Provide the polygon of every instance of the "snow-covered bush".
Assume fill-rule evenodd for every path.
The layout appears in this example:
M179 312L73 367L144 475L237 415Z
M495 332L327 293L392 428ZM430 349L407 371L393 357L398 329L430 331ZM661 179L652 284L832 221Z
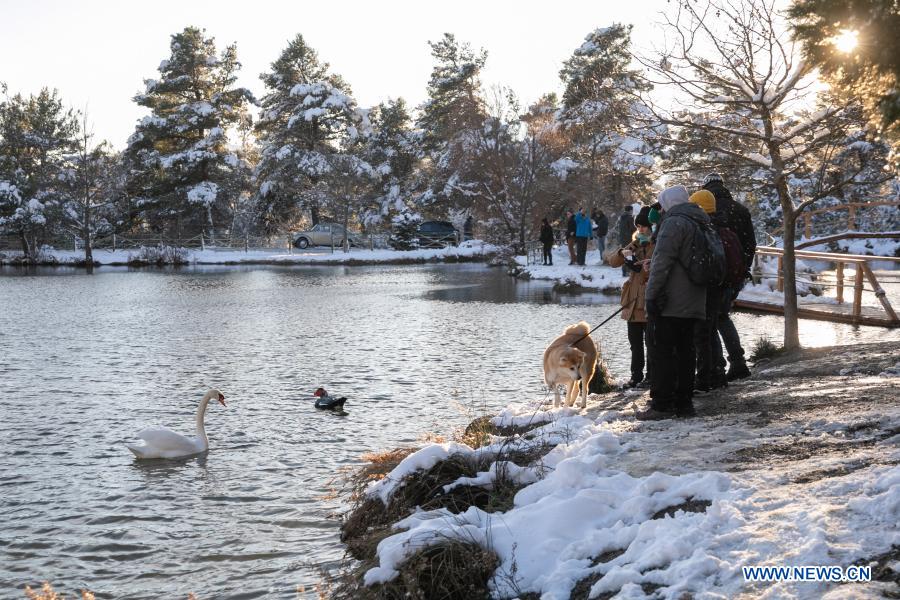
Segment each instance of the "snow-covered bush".
M159 266L168 265L180 265L189 263L186 249L160 244L156 246L142 246L136 255L129 253L127 262L132 265L155 265Z

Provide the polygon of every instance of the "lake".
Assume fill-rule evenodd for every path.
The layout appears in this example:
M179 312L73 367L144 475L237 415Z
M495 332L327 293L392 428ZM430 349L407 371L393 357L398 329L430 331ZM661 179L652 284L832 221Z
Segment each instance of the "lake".
M0 585L4 597L20 597L23 586L49 579L60 592L89 588L100 598L184 598L192 590L200 599L297 598L297 587L315 585L320 567L335 566L343 553L338 537L340 501L330 495L337 473L359 463L361 453L416 443L426 432L446 433L513 401L550 397L542 385L541 356L546 343L578 319L595 324L618 308L618 298L598 294L558 295L546 281L517 282L500 269L463 265L340 267L196 267L173 270L96 269L92 276L73 269L0 270ZM123 444L153 424L192 434L196 405L208 387L219 387L229 406L211 405L205 420L211 448L207 456L178 461L137 462ZM801 320L801 341L810 346L897 339L900 332ZM601 329L602 350L615 376L627 378L629 355L624 323L617 317ZM781 317L738 314L735 319L747 347L762 334L781 339ZM310 396L318 385L348 398L345 416L314 410Z

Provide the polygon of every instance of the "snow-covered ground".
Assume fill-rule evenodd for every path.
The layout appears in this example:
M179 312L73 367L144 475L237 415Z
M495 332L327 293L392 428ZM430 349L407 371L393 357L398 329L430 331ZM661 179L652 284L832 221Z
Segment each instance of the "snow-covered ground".
M479 240L469 240L456 247L437 249L423 249L411 251L400 251L389 249L366 250L353 248L351 252L345 253L338 249L332 254L329 249L317 248L302 250L294 249L292 253L284 249L251 249L246 252L242 250L209 248L204 250L194 249L184 249L188 263L199 264L220 264L251 263L264 264L272 263L281 264L320 264L357 262L374 263L382 263L410 261L438 261L452 259L476 257L496 252L496 247ZM135 249L115 250L98 249L93 252L93 259L103 265L123 265L138 257L139 251ZM50 250L47 254L61 264L71 264L84 259L84 251L64 250ZM21 253L7 252L9 258Z
M406 557L422 547L450 537L475 542L496 552L502 563L488 584L495 598L512 598L528 591L546 600L569 598L575 583L589 581L591 597L640 598L872 598L900 591L900 563L892 556L885 565L894 574L866 584L788 581L756 583L746 581L741 567L864 565L900 544L900 363L898 343L810 351L757 368L755 378L731 386L728 391L697 399L698 419L639 422L634 419L635 401L647 400L639 391L592 397L588 410L542 408L540 400L510 406L493 420L499 426L545 423L513 443L548 443L556 445L538 464L507 469L506 476L523 485L510 511L489 514L473 506L462 514L418 510L394 526L397 533L378 544L378 565L365 574L367 585L391 580ZM503 442L497 437L495 447L474 449L458 444L432 444L407 457L387 478L370 486L369 494L388 500L402 478L453 453L471 454L496 452ZM499 468L495 462L489 471L453 485L490 485ZM691 505L689 511L668 508Z

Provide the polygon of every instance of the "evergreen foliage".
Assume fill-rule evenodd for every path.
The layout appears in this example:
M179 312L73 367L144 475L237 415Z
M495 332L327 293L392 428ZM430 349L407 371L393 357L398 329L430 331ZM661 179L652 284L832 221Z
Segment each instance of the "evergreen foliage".
M233 192L227 184L238 164L238 158L228 147L227 132L244 118L247 104L254 100L247 89L234 87L239 66L235 44L218 53L213 39L196 27L188 27L170 39L171 56L159 64L160 79L145 79L145 91L134 96L135 103L150 109L151 114L139 122L125 152L129 167L128 192L135 197L140 222L154 230L178 234L206 227L210 230L228 225Z

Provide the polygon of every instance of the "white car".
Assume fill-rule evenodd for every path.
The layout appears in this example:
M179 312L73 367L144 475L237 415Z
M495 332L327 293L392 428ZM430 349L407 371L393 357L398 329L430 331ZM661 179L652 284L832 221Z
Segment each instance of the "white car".
M344 229L342 225L335 223L320 222L308 230L293 234L293 245L298 248L304 249L310 246L340 246L344 237ZM348 230L348 241L351 246L356 246L360 245L361 237L359 233Z

